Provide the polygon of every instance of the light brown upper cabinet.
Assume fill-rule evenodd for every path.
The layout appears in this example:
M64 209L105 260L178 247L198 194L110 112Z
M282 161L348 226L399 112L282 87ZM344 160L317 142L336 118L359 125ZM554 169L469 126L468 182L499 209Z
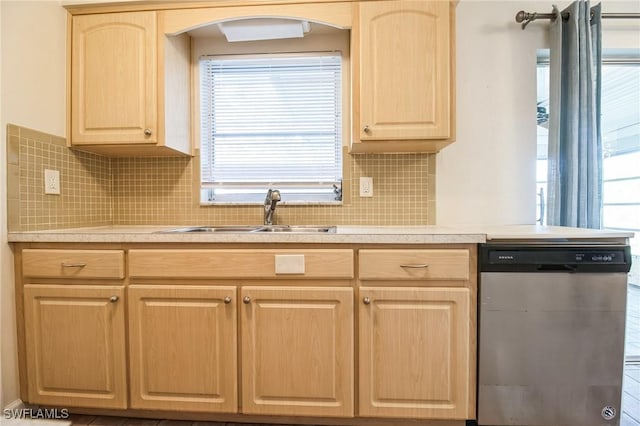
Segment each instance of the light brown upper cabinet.
M157 9L113 13L113 7L99 6L69 8L69 146L111 156L188 155L193 153L192 133L198 133L197 119L192 122L193 109L191 80L192 76L191 31L220 22L255 17L283 17L306 20L346 30L351 29L350 63L351 69L351 98L352 132L344 137L350 140L350 153L436 152L455 140L455 1L403 0L347 1L332 2L303 0L270 4L248 0L222 6L220 1L184 6L178 3L156 4Z
M70 60L70 146L84 150L110 155L182 155L191 153L189 105L190 90L189 37L185 35L176 37L165 37L161 24L156 11L79 15L71 17Z
M436 152L454 140L454 41L455 27L454 3L443 1L395 1L372 1L356 3L352 30L353 102L353 130L351 152Z

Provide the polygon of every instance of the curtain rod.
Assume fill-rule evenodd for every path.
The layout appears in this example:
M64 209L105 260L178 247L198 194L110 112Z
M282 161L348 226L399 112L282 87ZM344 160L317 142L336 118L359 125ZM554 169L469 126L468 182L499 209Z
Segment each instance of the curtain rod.
M522 24L523 31L529 23L536 20L541 19L546 19L555 20L556 16L554 13L542 13L532 12L534 13L526 12L521 10L516 14L515 18L516 22ZM640 19L640 13L604 13L600 15L604 19ZM568 11L561 14L564 20L568 18Z

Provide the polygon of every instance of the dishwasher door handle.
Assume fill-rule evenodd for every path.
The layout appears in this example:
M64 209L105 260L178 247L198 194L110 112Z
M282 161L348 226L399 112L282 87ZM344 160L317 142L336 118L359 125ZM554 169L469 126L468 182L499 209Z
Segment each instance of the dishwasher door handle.
M541 264L536 266L536 270L542 272L548 271L553 272L576 272L578 266L570 264Z

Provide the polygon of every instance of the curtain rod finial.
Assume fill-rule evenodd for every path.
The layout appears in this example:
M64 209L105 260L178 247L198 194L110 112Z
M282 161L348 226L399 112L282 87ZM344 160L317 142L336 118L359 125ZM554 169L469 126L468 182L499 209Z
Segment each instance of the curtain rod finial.
M525 30L526 26L531 22L537 19L537 13L529 13L522 10L516 14L515 19L517 23L521 23L522 30Z

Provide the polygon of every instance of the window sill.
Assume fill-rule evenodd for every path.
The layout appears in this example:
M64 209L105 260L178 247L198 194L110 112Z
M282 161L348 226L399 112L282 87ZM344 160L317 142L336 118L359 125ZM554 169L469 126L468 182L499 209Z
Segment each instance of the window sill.
M283 201L278 203L278 206L342 206L344 201ZM265 204L261 202L245 202L223 201L217 202L200 202L200 207L227 206L262 206Z

